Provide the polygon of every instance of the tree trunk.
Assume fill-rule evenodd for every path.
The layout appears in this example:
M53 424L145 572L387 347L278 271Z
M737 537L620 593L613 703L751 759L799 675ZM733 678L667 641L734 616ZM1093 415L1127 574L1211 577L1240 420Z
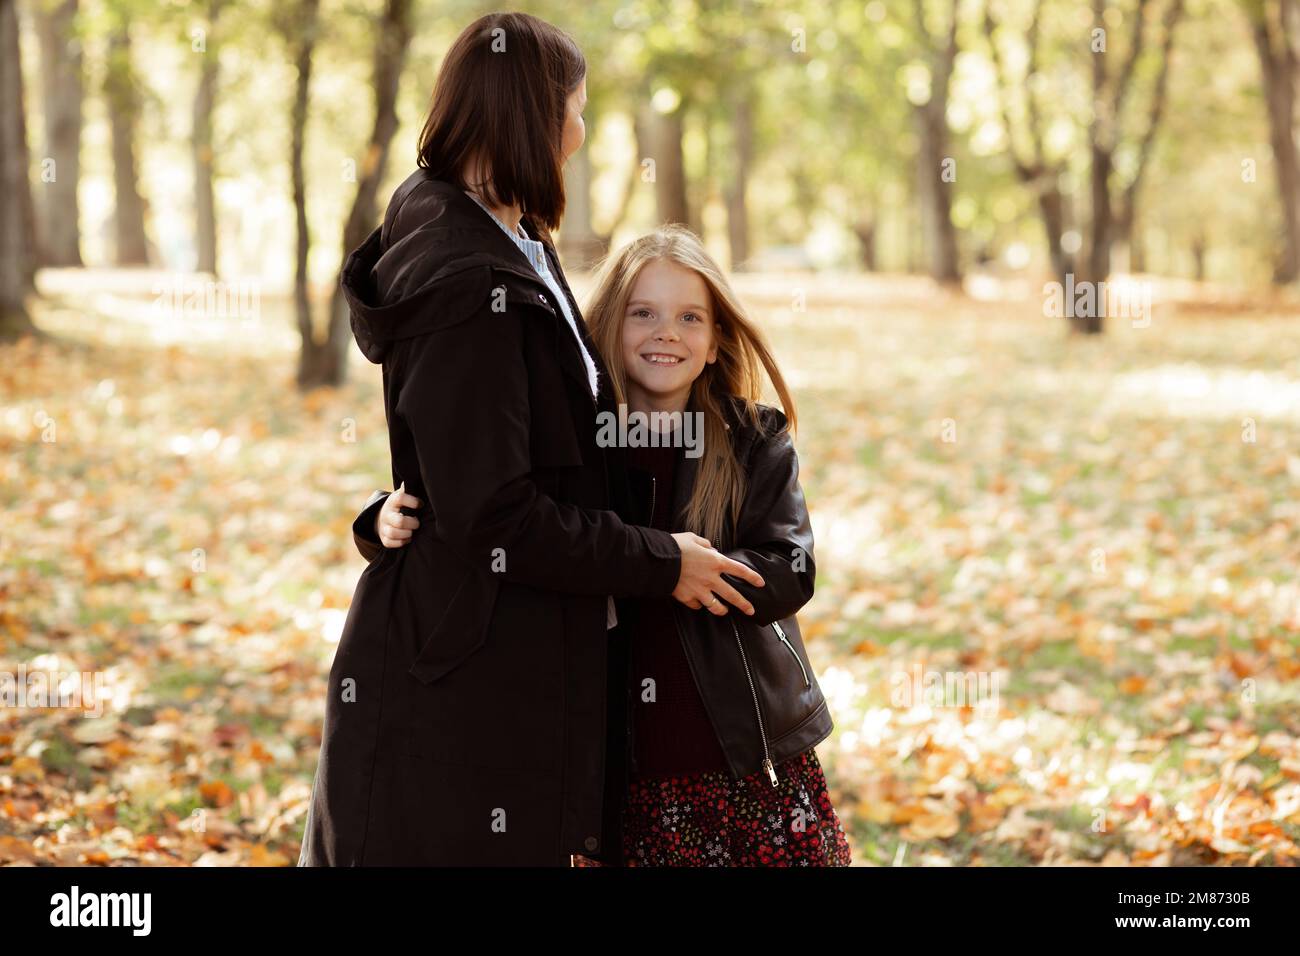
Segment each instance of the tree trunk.
M589 149L580 149L568 159L564 170L566 203L564 218L558 241L558 250L568 268L585 270L590 268L607 250L607 245L595 231L592 219L592 204L591 200L592 174Z
M42 191L39 255L41 264L51 266L83 266L79 245L79 215L78 190L80 171L79 154L83 121L84 86L81 41L75 32L78 16L78 0L52 0L34 5L35 20L40 42L44 116L45 153L41 174ZM51 163L47 172L44 161Z
M1110 180L1113 158L1111 150L1094 141L1090 148L1090 208L1092 217L1087 260L1087 279L1096 282L1104 281L1109 276L1111 246L1114 236Z
M1099 286L1109 276L1113 224L1110 185L1110 173L1112 166L1112 152L1095 139L1090 145L1089 191L1091 219L1087 247L1083 259L1083 275L1076 274L1076 286L1089 281L1098 290L1094 300L1093 315L1081 315L1073 312L1069 320L1074 330L1086 334L1101 334L1104 330L1104 306Z
M192 131L191 140L195 205L195 231L197 251L196 270L214 275L218 273L217 254L217 230L214 188L212 117L216 97L219 69L219 56L216 38L216 31L222 0L209 0L206 38L192 113Z
M999 22L990 1L986 0L984 7L983 27L996 77L1000 109L1008 141L1008 152L1019 181L1034 193L1045 235L1051 271L1055 280L1063 284L1074 267L1073 257L1064 250L1063 237L1067 227L1066 200L1061 191L1062 161L1048 158L1044 143L1042 112L1030 81L1038 72L1040 29L1044 0L1036 0L1024 39L1027 49L1027 62L1021 82L1029 87L1026 91L1027 134L1032 148L1027 159L1017 147L1016 125L1011 105L1014 82L1009 76L998 42Z
M946 121L946 91L940 90L936 82L929 102L915 109L919 135L919 147L917 155L917 183L923 234L929 273L935 281L947 284L961 283L961 276L957 252L956 231L951 219L950 184L942 180L944 162L949 156Z
M865 272L876 272L878 263L877 256L877 222L873 212L868 212L853 223L852 228L860 244L861 263Z
M1145 251L1138 210L1142 182L1152 154L1154 142L1164 112L1176 30L1184 9L1184 0L1170 0L1163 17L1164 32L1159 54L1159 66L1154 82L1145 129L1138 143L1136 167L1130 180L1121 193L1117 212L1113 213L1112 232L1113 239L1119 242L1127 258L1126 268L1130 273L1145 272ZM1121 100L1117 98L1115 109L1118 113Z
M1113 195L1112 172L1124 114L1124 102L1131 89L1139 60L1145 47L1145 27L1150 18L1145 15L1147 0L1138 0L1137 8L1131 20L1133 33L1126 53L1113 78L1107 75L1107 54L1092 52L1092 117L1089 127L1091 227L1085 261L1086 274L1080 279L1094 284L1097 315L1071 318L1074 329L1096 335L1104 330L1104 307L1100 284L1108 278L1111 267L1112 246L1119 230L1136 221L1136 205L1138 190L1162 116L1176 26L1183 13L1183 0L1169 0L1163 19L1164 33L1158 55L1158 67L1144 131L1138 143L1138 164L1133 178L1121 196L1123 201L1118 216ZM1105 21L1105 0L1092 0L1093 23L1100 25Z
M411 37L411 0L388 0L377 28L374 56L373 84L376 107L373 129L358 174L357 191L343 231L343 260L366 239L376 225L378 188L383 178L390 144L398 124L395 106L400 79ZM318 345L313 339L305 339L299 373L299 385L304 388L341 384L346 380L348 351L351 341L349 308L340 284L336 283L330 306L326 340Z
M295 315L302 343L298 376L300 384L308 370L308 362L314 354L314 336L307 270L310 238L306 206L306 192L303 160L306 122L309 104L310 82L318 23L319 0L301 0L291 30L285 31L297 44L294 54L296 82L291 114L291 185L296 221L296 255L294 297Z
M907 271L912 274L919 274L927 272L925 226L926 218L920 204L914 203L909 205L905 218L908 226Z
M1056 170L1039 177L1036 197L1047 245L1052 273L1055 280L1064 283L1066 274L1073 270L1073 258L1064 251L1062 240L1065 230L1065 210Z
M752 86L747 85L733 92L731 124L733 161L732 174L724 188L732 271L747 271L750 255L750 227L746 196L749 177L754 155L754 104Z
M1194 266L1194 277L1199 282L1204 281L1206 276L1207 241L1204 233L1198 233L1193 236L1191 243L1191 250Z
M1300 277L1300 162L1294 137L1294 113L1296 93L1296 56L1287 29L1289 0L1283 0L1273 8L1277 15L1277 23L1273 22L1269 3L1261 4L1251 22L1252 33L1260 61L1282 223L1282 245L1274 269L1274 283L1287 284Z
M32 290L34 222L29 175L29 155L27 146L16 0L0 0L0 187L6 200L0 203L0 339L9 339L36 332L26 309L26 296Z
M139 191L135 139L136 127L140 109L140 97L131 63L131 46L128 25L122 23L115 26L109 40L108 60L104 84L104 94L109 117L114 175L115 210L114 214L115 242L115 263L120 266L148 264L148 246L144 223L145 205Z
M630 116L632 122L635 145L634 161L629 165L628 173L621 199L604 232L598 234L603 256L610 249L614 235L626 219L644 173L642 161L650 156L651 150L648 132L645 121L645 111L633 110Z
M1143 229L1139 225L1135 225L1130 229L1128 242L1129 256L1129 271L1133 273L1144 273L1148 271L1146 235Z
M1134 274L1146 272L1147 260L1144 233L1140 224L1136 219L1136 209L1130 209L1117 225L1116 238L1127 253L1127 271Z
M922 224L922 235L931 277L941 284L960 284L961 278L957 247L956 231L951 219L950 183L955 182L955 169L951 182L945 179L945 161L951 158L946 117L950 80L958 50L957 33L959 0L949 0L946 29L938 36L933 35L927 25L924 0L913 0L912 7L916 30L930 73L929 97L925 103L913 105L918 132L918 149L916 159L917 194Z
M689 226L691 220L687 195L684 159L682 147L684 107L680 106L672 114L661 114L651 109L649 113L651 137L653 148L651 156L655 162L655 191L659 223L678 223Z

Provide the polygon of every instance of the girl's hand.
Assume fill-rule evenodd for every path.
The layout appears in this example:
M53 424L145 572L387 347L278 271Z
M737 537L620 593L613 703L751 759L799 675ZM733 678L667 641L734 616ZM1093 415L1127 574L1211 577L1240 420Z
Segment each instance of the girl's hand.
M419 526L419 520L413 516L404 515L398 510L402 507L420 508L421 504L417 498L404 492L404 481L398 489L388 496L376 517L375 529L377 537L386 548L400 548L408 543L414 532Z
M744 580L758 587L764 586L764 580L755 570L722 554L713 548L708 540L689 532L672 534L681 551L681 569L678 583L671 596L694 609L703 608L718 616L728 613L725 601L749 615L754 613L753 605L721 577L724 573Z

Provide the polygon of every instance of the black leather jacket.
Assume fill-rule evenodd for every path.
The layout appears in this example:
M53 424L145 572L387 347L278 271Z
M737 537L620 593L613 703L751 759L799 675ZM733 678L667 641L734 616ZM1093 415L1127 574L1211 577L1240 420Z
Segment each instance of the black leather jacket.
M833 730L832 717L804 647L796 614L813 596L815 572L813 539L805 501L798 479L798 459L781 410L757 404L758 425L744 414L742 402L727 407L734 451L747 479L735 544L723 553L758 570L766 584L759 588L727 575L727 580L755 606L754 616L730 608L726 616L690 609L673 599L673 613L688 663L733 776L738 779L761 770L777 785L779 764L822 742ZM621 466L611 468L614 502L625 522L648 524L654 490L649 476ZM383 550L375 532L375 518L388 492L375 492L353 523L354 540L361 554L370 561ZM699 459L684 456L678 463L673 512L680 518L692 493ZM630 759L632 726L627 726ZM620 621L627 620L625 609L620 608Z
M759 571L766 585L757 588L729 575L727 579L756 609L752 616L730 609L722 617L671 601L672 612L689 666L734 778L763 770L775 784L778 765L826 739L833 727L830 712L804 648L796 614L813 596L815 572L812 535L804 497L798 481L798 461L784 415L773 407L756 405L757 424L745 413L743 403L736 401L726 407L734 453L746 476L746 489L732 546L724 554ZM648 525L655 491L652 478L635 470L612 468L611 473L626 478L625 492L616 488L613 498L625 521ZM693 490L699 458L683 457L678 461L673 510L676 530L686 527L681 520Z

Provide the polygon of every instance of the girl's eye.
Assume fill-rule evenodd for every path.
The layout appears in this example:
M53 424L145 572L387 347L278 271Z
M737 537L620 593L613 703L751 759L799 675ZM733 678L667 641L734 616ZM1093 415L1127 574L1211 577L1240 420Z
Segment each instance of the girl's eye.
M702 321L700 317L694 313L686 313L683 317L688 317L693 319L695 321Z
M650 314L648 310L644 308L640 308L635 311L633 315L638 317L644 314Z

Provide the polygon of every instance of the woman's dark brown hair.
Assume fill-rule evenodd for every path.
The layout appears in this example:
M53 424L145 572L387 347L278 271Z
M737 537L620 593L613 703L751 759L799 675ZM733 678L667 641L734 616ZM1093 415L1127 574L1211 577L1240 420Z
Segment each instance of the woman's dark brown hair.
M485 198L491 205L515 205L549 229L557 229L565 207L562 144L567 98L581 83L587 71L584 57L571 37L549 23L523 12L489 13L469 25L452 44L438 73L429 114L418 140L419 164L438 178L470 189L462 174L477 154L490 169L491 180Z

